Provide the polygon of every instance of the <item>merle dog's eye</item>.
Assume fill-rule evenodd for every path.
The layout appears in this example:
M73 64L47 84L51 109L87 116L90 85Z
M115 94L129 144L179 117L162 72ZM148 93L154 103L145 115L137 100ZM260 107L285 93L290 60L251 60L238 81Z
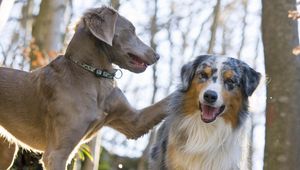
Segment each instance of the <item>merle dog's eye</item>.
M236 87L236 82L232 79L227 79L223 82L225 83L225 88L226 86L228 90L230 90L234 89L235 85Z
M208 79L208 75L204 72L200 72L200 74L199 78L204 80Z
M234 84L235 83L233 79L228 79L224 81L226 82L224 83L230 84Z

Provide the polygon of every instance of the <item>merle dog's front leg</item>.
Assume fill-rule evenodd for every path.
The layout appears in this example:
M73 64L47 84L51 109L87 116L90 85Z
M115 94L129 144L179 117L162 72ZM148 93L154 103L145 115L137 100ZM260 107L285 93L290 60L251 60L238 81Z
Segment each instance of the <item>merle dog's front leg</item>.
M108 126L109 126L119 131L128 137L126 138L135 139L141 136L146 133L163 119L167 116L167 110L169 102L171 95L160 101L150 106L140 110L137 110L131 106L124 95L120 89L115 88L112 92L108 97L105 103L106 108L105 110L108 114Z

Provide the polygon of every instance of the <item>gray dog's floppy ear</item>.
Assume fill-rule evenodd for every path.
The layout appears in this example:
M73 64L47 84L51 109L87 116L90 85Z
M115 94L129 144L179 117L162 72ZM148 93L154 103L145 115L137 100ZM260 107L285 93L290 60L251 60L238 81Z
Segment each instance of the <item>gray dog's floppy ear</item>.
M101 7L103 8L93 9L90 10L85 14L84 19L86 24L92 34L99 39L112 46L112 44L115 32L115 27L118 15L118 14L114 9L107 7Z
M184 92L186 92L189 88L191 84L192 80L194 76L194 69L193 62L190 62L186 64L182 67L181 72L181 79L182 85L181 90Z
M242 81L244 93L245 93L247 97L252 95L253 91L254 92L258 85L261 77L261 74L257 72L253 69L247 65L245 64L243 64L243 74Z

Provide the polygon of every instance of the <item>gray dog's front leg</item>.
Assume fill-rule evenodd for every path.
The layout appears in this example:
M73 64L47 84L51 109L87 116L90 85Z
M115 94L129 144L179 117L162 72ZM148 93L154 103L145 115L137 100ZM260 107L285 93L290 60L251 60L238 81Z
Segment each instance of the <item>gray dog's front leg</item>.
M146 133L157 124L164 118L166 117L167 109L168 105L171 95L160 101L152 105L141 110L137 110L132 107L129 103L124 95L120 89L115 88L109 96L106 101L106 107L105 111L109 114L109 118L108 125L109 126L119 131L127 136L127 138L134 139L138 138Z
M11 167L16 153L17 151L17 147L14 143L10 143L0 135L0 169L3 170L9 169L10 165Z

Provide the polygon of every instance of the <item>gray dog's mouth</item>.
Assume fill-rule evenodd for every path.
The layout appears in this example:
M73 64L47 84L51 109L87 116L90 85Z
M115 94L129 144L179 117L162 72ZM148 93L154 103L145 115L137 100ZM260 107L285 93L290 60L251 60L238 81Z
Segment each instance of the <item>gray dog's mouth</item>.
M202 113L201 116L202 121L206 123L209 123L214 121L218 115L219 115L225 110L225 106L224 105L220 107L215 107L204 104L203 104L199 102L199 108Z
M136 55L129 53L128 52L128 56L129 56L131 60L129 62L132 68L133 67L136 71L137 72L141 72L145 70L146 70L147 66L149 65L151 64L149 64L145 61L140 58L142 57L139 57Z

